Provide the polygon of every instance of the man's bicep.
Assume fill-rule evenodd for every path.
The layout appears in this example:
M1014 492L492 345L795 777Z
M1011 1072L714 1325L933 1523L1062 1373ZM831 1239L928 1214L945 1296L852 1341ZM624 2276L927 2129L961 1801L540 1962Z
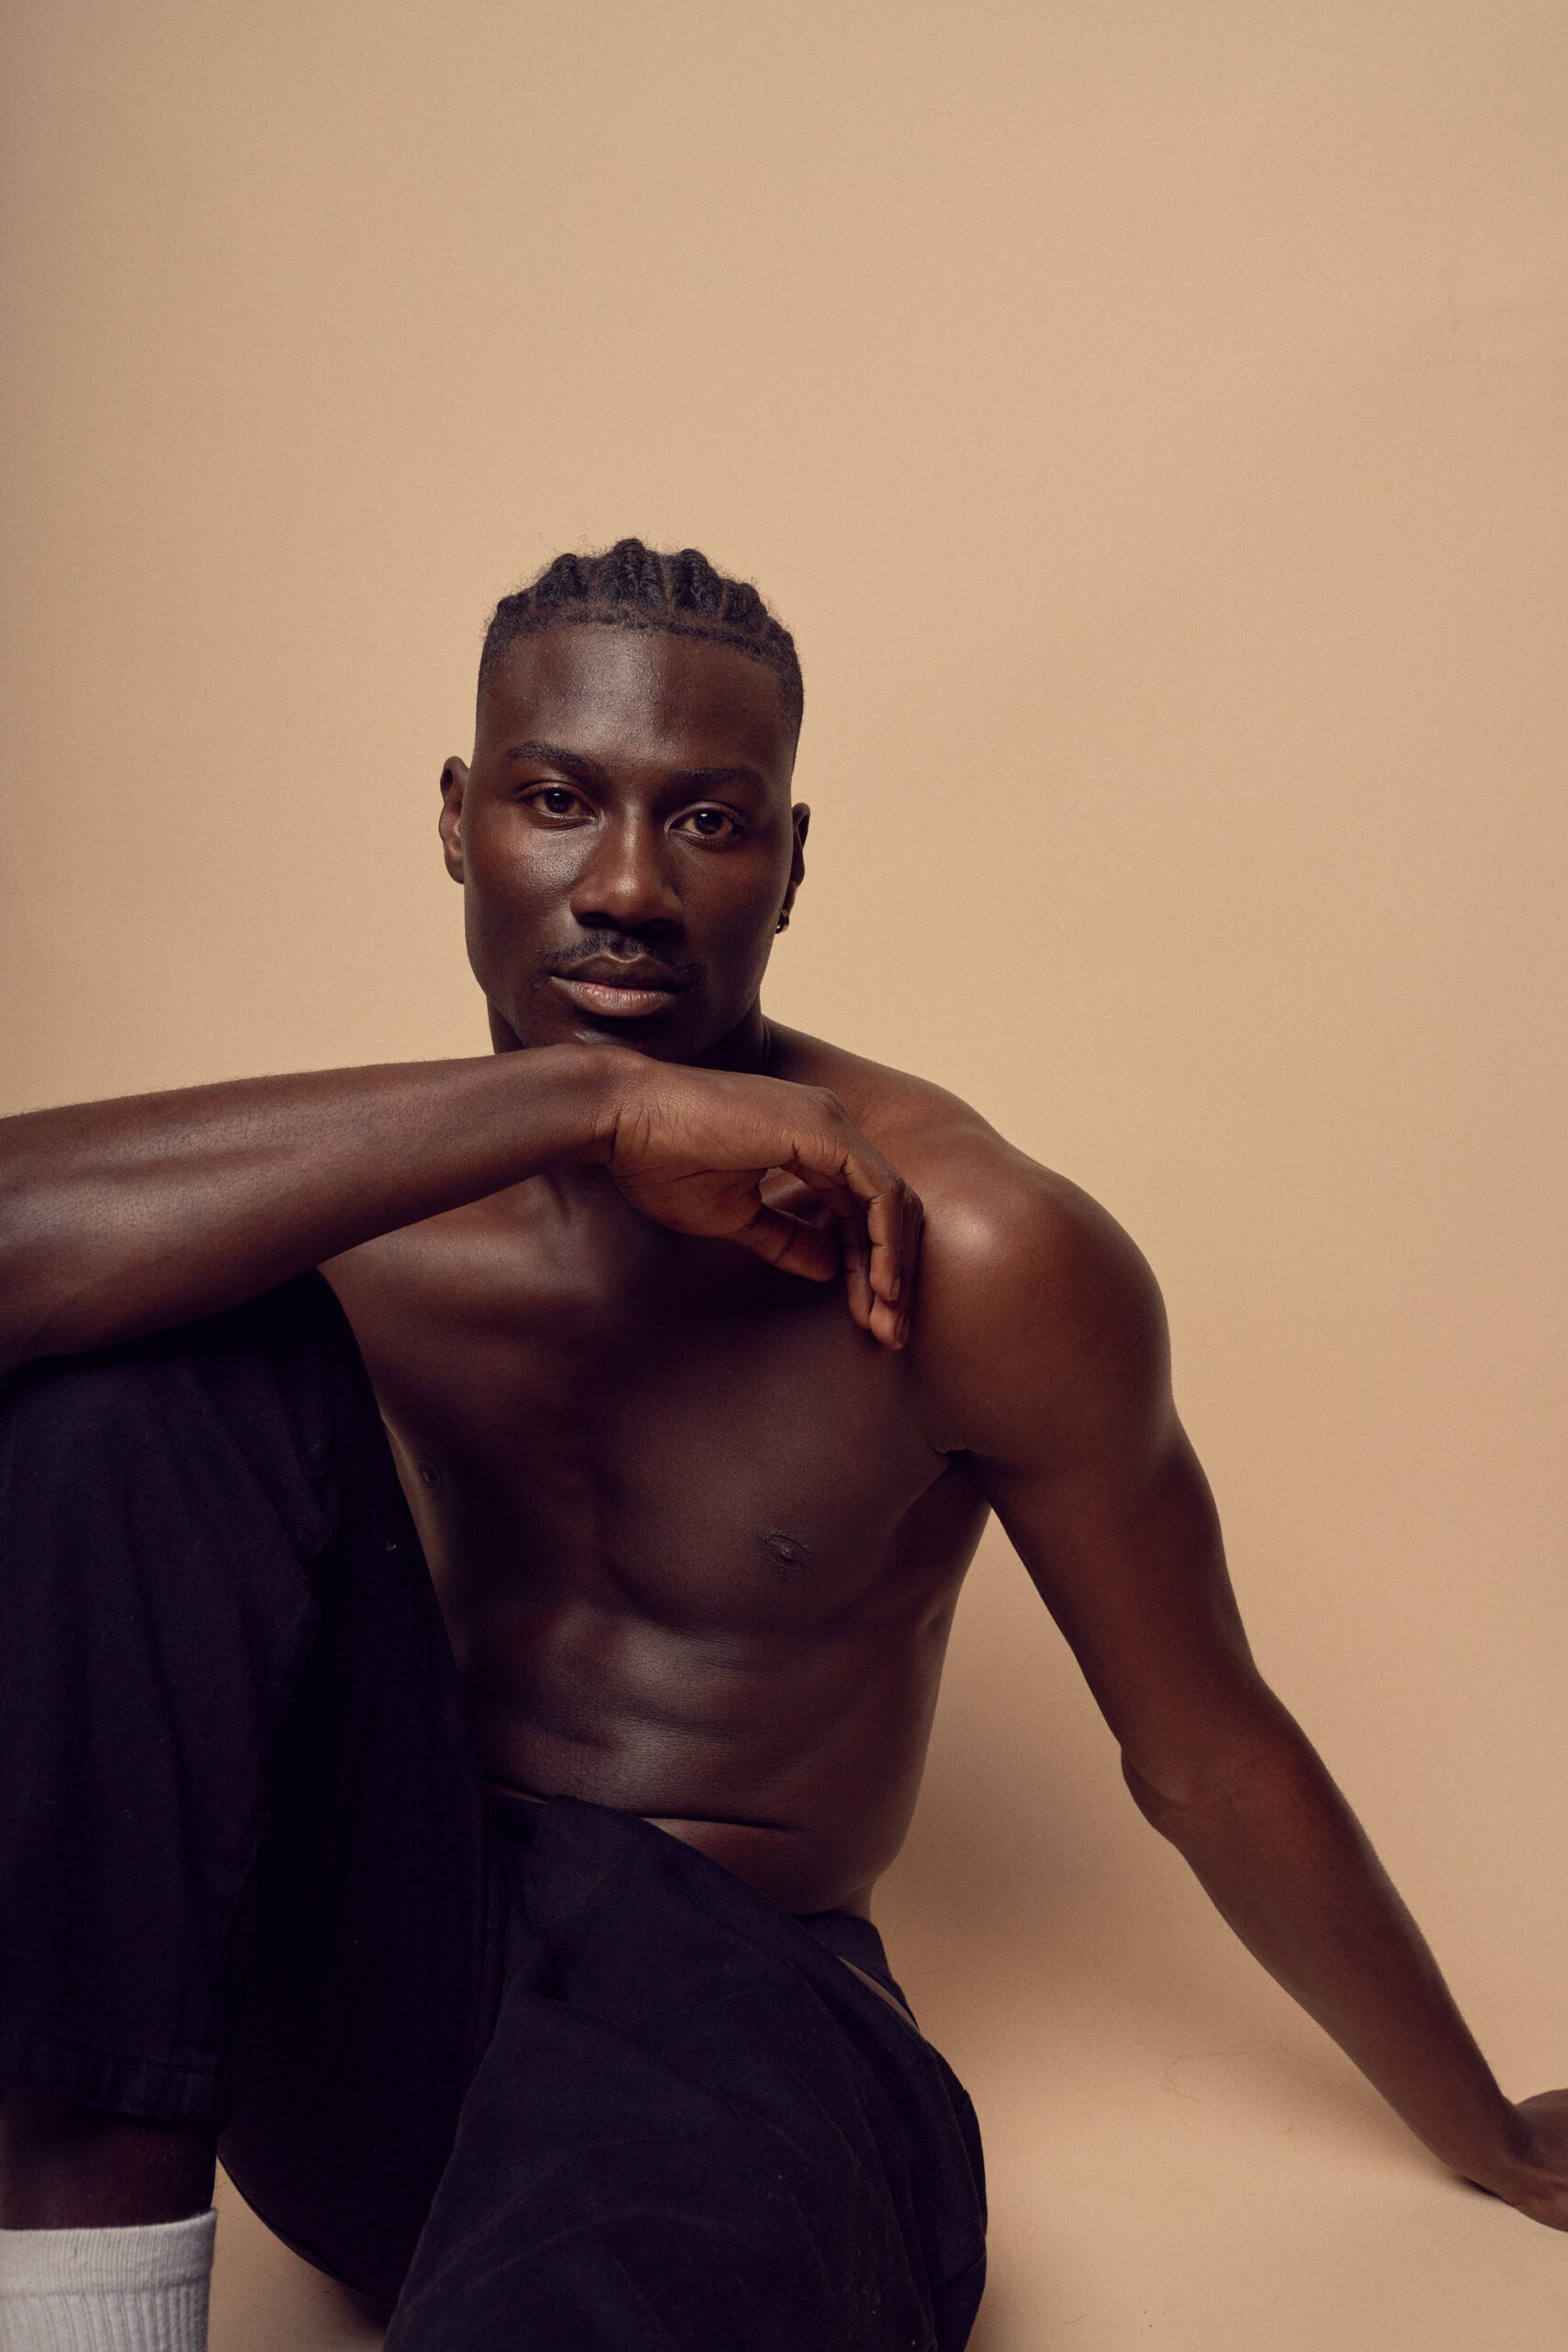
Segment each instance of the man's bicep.
M1223 1772L1274 1706L1254 1668L1229 1579L1217 1514L1204 1474L1174 1411L1163 1300L1148 1266L1121 1230L1104 1219L1082 1227L1043 1283L1018 1285L996 1317L997 1342L987 1376L974 1391L967 1453L978 1481L1078 1660L1134 1770L1175 1800Z
M1169 1433L1135 1482L1115 1466L1085 1459L1055 1471L977 1462L979 1482L1078 1662L1130 1764L1150 1785L1175 1802L1196 1794L1229 1764L1273 1706L1257 1675L1230 1585L1215 1510L1205 1478L1184 1432L1173 1422Z
M1128 1236L1100 1207L1063 1180L1016 1159L991 1166L957 1218L929 1199L925 1294L915 1339L948 1446L960 1449L1073 1649L1131 1767L1158 1792L1177 1802L1228 1775L1278 1707L1256 1674L1236 1610L1209 1486L1174 1410L1165 1307L1152 1272Z

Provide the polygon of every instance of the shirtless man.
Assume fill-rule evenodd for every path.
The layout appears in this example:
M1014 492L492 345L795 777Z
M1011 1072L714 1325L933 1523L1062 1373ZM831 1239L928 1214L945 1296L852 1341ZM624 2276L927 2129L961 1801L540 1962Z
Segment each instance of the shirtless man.
M1549 2225L1568 2228L1568 2093L1504 2098L1410 1919L1317 1757L1254 1668L1227 1580L1212 1499L1171 1403L1159 1294L1137 1252L1104 1213L939 1089L765 1021L758 989L802 878L808 811L788 798L801 707L793 647L751 592L626 541L604 559L565 559L498 612L485 650L473 759L446 763L441 830L496 1048L493 1059L258 1080L9 1122L3 1321L17 1422L7 1571L30 1594L46 1556L79 1564L29 1622L6 1770L56 1824L48 1858L8 1802L6 1918L6 2013L11 2140L0 2278L71 2301L40 2252L183 2245L187 2301L216 2144L258 2209L318 2261L390 2300L394 2346L950 2346L964 2342L980 2290L978 2160L962 2093L909 2025L868 1916L910 1818L958 1587L995 1510L1120 1740L1130 1792L1248 1945L1449 2165ZM409 1652L420 1579L378 1588L412 1547L341 1402L322 1408L310 1367L336 1346L322 1266L368 1369L455 1658L462 1721L447 1709L427 1628ZM251 1526L310 1517L297 1464L329 1459L343 1505L250 1566ZM177 1653L244 1655L146 1730L143 1691ZM176 1846L209 1895L143 1967ZM107 1995L114 1974L185 1986L152 2066L161 1994ZM203 1787L251 1787L269 1743L292 1762L209 1820ZM301 1918L346 1905L355 1975ZM92 1947L114 1955L53 2013L46 1988ZM685 2009L736 2020L731 2044L696 2056ZM61 1630L114 1613L124 1637L74 1647ZM644 2153L630 2186L604 2153L632 2139ZM176 1594L120 1608L131 1575ZM700 2114L681 2104L712 2059Z

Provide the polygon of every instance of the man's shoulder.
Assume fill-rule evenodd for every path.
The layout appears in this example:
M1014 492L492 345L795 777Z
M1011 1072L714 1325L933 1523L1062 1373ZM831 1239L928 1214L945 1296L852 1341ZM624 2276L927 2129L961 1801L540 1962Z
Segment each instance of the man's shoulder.
M820 1087L836 1096L859 1128L920 1190L921 1179L962 1186L983 1183L987 1170L998 1174L1005 1162L1016 1162L1021 1170L1035 1168L967 1102L933 1082L796 1031L775 1030L775 1070L791 1080Z
M1142 1268L1144 1262L1125 1233L1105 1209L1069 1178L1031 1157L1003 1136L974 1107L941 1085L796 1033L787 1033L789 1076L827 1088L838 1097L857 1125L919 1193L926 1207L929 1237L972 1278L991 1272L1003 1281L1067 1279Z
M944 1387L990 1388L1010 1378L1079 1384L1155 1370L1164 1352L1164 1307L1151 1269L1132 1239L1107 1210L1073 1181L1012 1145L974 1108L943 1087L815 1040L791 1036L791 1075L830 1089L866 1135L920 1194L926 1212L915 1350Z
M799 1057L799 1075L837 1093L852 1118L922 1196L927 1216L909 1360L933 1440L944 1449L1013 1465L1117 1452L1159 1420L1168 1404L1168 1359L1163 1303L1148 1263L1114 1218L1083 1189L1012 1145L964 1100L928 1081L807 1040L815 1050Z

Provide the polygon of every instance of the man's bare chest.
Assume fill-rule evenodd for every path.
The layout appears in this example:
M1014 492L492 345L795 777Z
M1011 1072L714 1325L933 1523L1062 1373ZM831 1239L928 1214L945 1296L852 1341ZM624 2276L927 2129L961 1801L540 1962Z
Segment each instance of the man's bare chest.
M904 1363L852 1324L840 1290L776 1274L724 1245L662 1245L627 1264L588 1250L542 1246L446 1220L357 1253L332 1270L370 1368L448 1612L550 1610L573 1601L739 1635L805 1631L898 1593L905 1607L968 1555L976 1508L959 1470L926 1437Z

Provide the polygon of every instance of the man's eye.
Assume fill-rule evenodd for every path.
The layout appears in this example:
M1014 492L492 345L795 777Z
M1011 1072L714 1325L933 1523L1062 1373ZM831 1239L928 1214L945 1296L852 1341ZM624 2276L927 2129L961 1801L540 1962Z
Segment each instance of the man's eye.
M678 821L679 828L689 831L705 840L716 840L728 837L739 838L741 829L738 820L728 811L716 808L701 808L687 811Z
M544 786L529 796L532 804L545 813L558 817L570 816L579 805L579 796L573 791L564 786Z

